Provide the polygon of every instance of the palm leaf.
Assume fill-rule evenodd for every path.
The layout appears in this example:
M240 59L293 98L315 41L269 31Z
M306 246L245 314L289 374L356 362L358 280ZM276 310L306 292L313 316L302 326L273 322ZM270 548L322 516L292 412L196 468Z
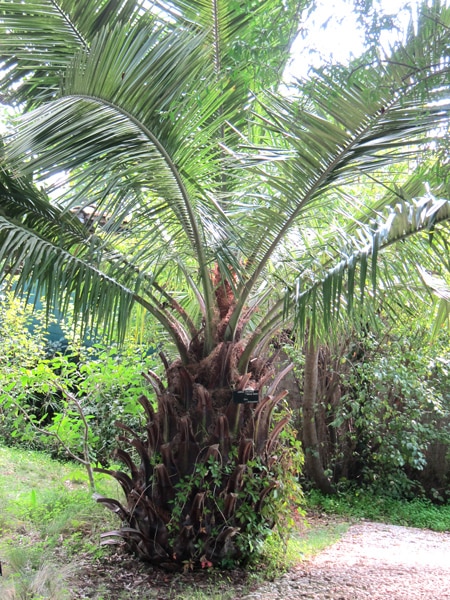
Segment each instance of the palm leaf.
M343 259L313 284L303 285L301 278L297 279L294 289L291 289L291 298L296 307L296 321L302 331L309 327L311 334L316 335L319 329L322 335L327 335L325 324L329 329L332 319L339 315L338 307L345 300L348 312L352 312L355 298L355 292L359 283L360 298L364 298L364 291L367 284L367 271L369 264L372 271L370 279L373 287L378 267L379 253L392 245L416 235L421 231L426 232L450 219L450 201L427 196L413 202L397 203L389 212L386 218L370 230L365 229L366 241L365 245ZM358 280L355 276L356 266L362 264L366 266ZM322 307L323 319L319 319L318 306ZM392 275L385 278L386 282L392 281ZM396 274L401 273L397 268Z
M275 191L271 196L270 205L261 197L266 206L255 212L254 230L258 225L264 233L259 239L257 259L253 256L261 271L295 221L332 188L353 182L362 174L416 155L419 146L425 147L427 141L424 134L433 132L446 122L448 109L446 91L449 77L446 30L450 22L450 10L444 9L435 15L438 9L434 6L422 15L416 34L411 33L405 48L388 60L356 70L349 70L345 79L335 81L334 74L317 73L310 83L310 95L299 89L299 98L282 97L271 94L261 99L261 112L255 115L255 128L259 123L266 136L261 138L263 146L249 146L255 154L250 158L266 168L265 173Z
M49 0L29 0L20 3L0 1L0 56L4 74L0 81L0 91L12 102L19 104L24 102L28 105L38 104L51 98L57 94L60 82L61 70L68 66L75 51L79 48L87 48L95 32L105 23L125 22L134 21L142 10L137 2L130 0L60 0L56 2ZM41 86L44 78L46 85ZM41 59L45 54L45 62Z

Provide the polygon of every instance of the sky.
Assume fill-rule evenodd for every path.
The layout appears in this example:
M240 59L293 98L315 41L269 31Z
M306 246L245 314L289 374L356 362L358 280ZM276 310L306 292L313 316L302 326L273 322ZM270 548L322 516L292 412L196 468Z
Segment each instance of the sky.
M351 8L353 4L352 0L317 0L317 10L307 19L307 33L305 37L299 36L292 46L292 60L285 73L286 82L292 77L301 77L306 75L310 64L317 67L323 62L332 60L336 62L346 63L352 56L356 57L362 53L364 48L364 35ZM419 0L375 0L374 4L386 15L393 15L401 30L405 30L412 14L413 16ZM401 34L393 30L390 32L386 31L382 33L381 43L387 51L389 44L402 38ZM408 4L412 5L410 9L404 7ZM312 49L312 53L307 50Z

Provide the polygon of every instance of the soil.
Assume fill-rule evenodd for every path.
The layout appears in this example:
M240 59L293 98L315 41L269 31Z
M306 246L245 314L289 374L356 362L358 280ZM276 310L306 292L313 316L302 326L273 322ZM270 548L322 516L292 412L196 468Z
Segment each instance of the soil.
M213 584L215 592L228 600L413 600L450 600L450 532L442 533L419 529L363 521L351 526L339 541L311 559L305 560L276 580L255 588L245 571L234 570L223 574L211 572L198 572L183 574L171 574L155 570L121 554L113 554L99 562L93 570L91 564L77 570L77 593L73 594L73 599L104 598L110 600L135 599L177 600L189 588L201 589L207 593Z

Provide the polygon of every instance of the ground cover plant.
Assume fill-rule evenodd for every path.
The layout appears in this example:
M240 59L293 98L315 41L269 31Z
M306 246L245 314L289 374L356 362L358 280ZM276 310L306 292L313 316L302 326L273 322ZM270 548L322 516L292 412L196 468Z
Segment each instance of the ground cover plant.
M147 419L143 432L122 421L117 454L127 471L109 470L125 492L126 501L98 496L98 500L120 517L122 526L110 532L111 541L124 539L130 550L147 561L179 569L247 563L275 530L286 532L293 498L298 498L297 475L303 458L287 425L290 419L280 372L273 368L280 331L293 331L305 353L303 410L305 462L319 487L333 491L320 458L320 447L313 427L320 342L335 331L340 321L376 311L376 303L394 296L397 303L426 302L445 285L449 210L447 143L450 75L448 37L450 9L438 1L424 2L403 43L382 56L374 46L349 66L330 65L293 84L289 94L280 93L281 77L305 2L273 0L207 3L200 0L157 0L150 5L130 0L27 0L21 3L0 2L1 99L21 113L4 141L0 174L0 272L19 294L45 296L48 309L72 310L81 335L100 327L108 337L124 338L136 306L158 322L164 375L149 369L145 375L153 391L138 398Z
M99 340L78 340L70 325L70 319L58 319L57 324L63 336L63 351L49 341L49 323L43 310L34 310L32 305L15 297L13 293L4 291L0 296L0 354L2 367L0 371L0 440L9 445L18 445L25 448L45 450L54 456L77 458L84 462L106 466L110 463L117 436L115 423L118 419L126 420L129 426L137 428L143 425L144 412L137 398L149 388L144 376L147 369L155 366L155 346L140 344L136 336L126 340L119 349L117 344L106 345Z
M92 500L86 472L75 463L63 463L53 460L42 452L8 448L0 446L0 499L2 507L0 522L0 557L3 575L0 581L0 588L3 598L42 598L46 600L71 597L69 581L75 570L72 560L76 554L80 560L85 554L93 558L101 554L98 541L102 521L105 526L104 512L99 511Z

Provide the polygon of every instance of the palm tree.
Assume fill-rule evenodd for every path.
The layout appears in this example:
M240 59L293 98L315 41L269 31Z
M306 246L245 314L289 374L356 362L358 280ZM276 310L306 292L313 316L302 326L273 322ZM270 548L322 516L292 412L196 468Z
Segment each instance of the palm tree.
M5 277L17 276L16 290L23 293L33 284L49 303L66 309L71 301L83 329L102 322L107 332L123 335L133 306L140 305L158 321L173 345L163 356L166 384L152 371L146 375L156 394L156 403L139 399L149 420L143 436L120 423L124 447L116 452L131 473L111 472L125 489L126 503L98 497L121 518L123 526L109 537L120 536L141 558L163 564L218 564L225 559L246 560L255 539L267 535L281 506L275 501L293 455L278 440L289 419L274 410L286 394L276 392L282 373L275 373L267 349L281 328L296 326L299 336L309 335L308 355L314 364L318 339L376 289L384 289L395 271L383 259L383 249L416 233L431 231L437 248L450 214L445 174L445 129L447 125L449 71L446 35L450 12L438 2L423 8L417 27L409 32L407 43L382 60L367 56L349 70L327 69L300 83L288 98L276 91L302 7L297 1L263 0L259 3L193 0L155 1L150 5L129 0L27 0L22 3L0 3L0 45L4 74L0 94L23 113L5 146L0 186L0 265ZM84 224L76 217L93 205L92 220ZM357 195L370 184L372 194L358 206ZM48 184L51 175L66 174L60 184Z

